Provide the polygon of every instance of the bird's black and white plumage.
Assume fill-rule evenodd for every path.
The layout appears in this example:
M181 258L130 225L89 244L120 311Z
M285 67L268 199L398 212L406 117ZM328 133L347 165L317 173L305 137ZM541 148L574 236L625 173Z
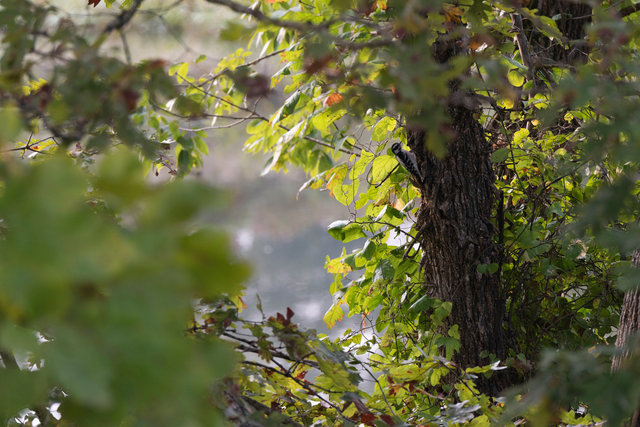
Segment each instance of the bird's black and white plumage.
M399 163L421 184L424 182L423 177L416 159L415 154L409 151L402 149L402 144L396 142L391 146L391 150L395 155Z

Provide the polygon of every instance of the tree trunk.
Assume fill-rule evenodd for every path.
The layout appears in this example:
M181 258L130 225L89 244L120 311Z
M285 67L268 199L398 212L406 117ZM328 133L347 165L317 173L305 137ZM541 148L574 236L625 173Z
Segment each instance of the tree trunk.
M451 92L446 109L450 121L448 151L446 157L438 159L425 151L425 130L408 127L408 143L417 157L425 178L422 194L422 204L416 224L421 233L423 253L422 265L427 292L433 296L452 303L452 311L441 331L445 336L452 325L459 325L460 349L454 355L454 361L462 367L478 366L490 362L489 354L501 360L505 359L515 340L510 339L504 327L505 299L500 284L499 273L478 273L478 264L500 264L503 248L497 243L495 227L492 222L492 215L497 193L494 183L495 178L490 160L491 146L485 137L483 129L474 116L475 111L465 94L457 90L458 82L450 82ZM561 15L558 26L567 40L575 41L567 51L559 42L552 46L547 38L533 35L536 42L529 45L529 52L561 62L585 61L587 50L583 49L584 27L590 20L591 9L587 6L566 1L538 0L536 5L545 16ZM478 386L484 392L495 395L518 380L515 376L500 370L489 379L478 378ZM444 64L458 54L464 54L460 42L444 38L434 44L434 55L437 61Z
M562 18L555 20L558 28L568 43L568 49L557 41L552 41L547 37L532 37L533 50L539 54L549 59L559 62L571 64L578 62L583 63L588 59L589 47L585 37L585 27L591 20L592 8L588 5L569 0L538 0L533 2L529 7L538 9L538 13L543 16L552 17L560 16Z
M480 264L500 263L501 249L494 239L495 229L492 223L492 212L497 192L494 183L495 179L490 160L491 147L481 126L474 116L474 110L463 100L468 97L457 89L457 82L451 82L451 92L446 110L451 122L448 132L451 136L446 157L439 159L425 151L425 131L420 129L408 128L408 144L415 153L424 173L425 183L422 193L422 205L418 214L417 226L421 233L421 243L423 250L422 266L428 294L452 304L452 311L441 331L445 336L452 325L459 325L460 347L452 359L461 367L481 366L490 362L487 352L504 361L507 348L503 326L505 299L500 293L499 274L479 273L477 269ZM488 379L478 377L478 385L482 391L495 395L510 384L506 375L500 374ZM443 64L458 53L459 48L454 39L434 45L434 54L437 61Z
M452 120L455 136L448 146L448 155L440 161L427 155L426 185L422 195L422 205L418 217L418 228L422 230L423 266L425 283L430 295L452 303L452 311L443 330L445 334L452 325L459 325L460 349L454 356L454 361L462 367L479 366L489 362L489 358L480 356L485 351L504 361L507 349L503 324L505 301L500 291L498 274L481 274L476 270L479 264L499 263L500 249L493 239L495 231L490 219L495 198L494 176L489 159L490 147L486 140L482 129L473 116L473 112L461 106L450 106L448 110ZM479 385L483 391L494 394L502 390L508 383L496 377L493 381L482 381ZM425 140L422 132L410 132L410 137L415 145Z
M621 310L621 314L616 342L616 347L622 348L627 345L631 335L636 334L640 331L640 289L636 289L629 291L625 294ZM629 355L627 351L621 355L614 357L612 363L612 370L617 370L620 366L622 362ZM640 427L640 405L635 411L631 419L630 427ZM640 249L636 249L632 256L632 265L637 268L640 266Z

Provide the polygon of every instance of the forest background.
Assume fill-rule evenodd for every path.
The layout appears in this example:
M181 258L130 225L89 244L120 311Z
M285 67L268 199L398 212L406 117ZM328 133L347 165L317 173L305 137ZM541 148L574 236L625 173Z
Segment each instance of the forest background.
M511 1L257 1L90 1L81 11L48 2L1 0L2 56L0 63L1 223L0 260L0 413L9 425L299 425L602 424L639 423L638 351L634 334L639 325L638 262L637 132L639 7L631 2ZM297 323L301 313L319 309L315 295L306 294L295 308L262 305L248 317L242 289L250 276L247 248L252 235L239 233L235 248L229 233L245 218L257 218L273 229L281 215L270 183L243 191L253 208L230 195L239 188L238 178L221 175L234 160L217 141L243 139L245 151L267 155L263 175L298 170L296 194L314 204L313 214L295 210L284 232L336 213L327 234L347 246L337 253L313 234L299 242L330 274L325 290L331 295L322 319L328 329L343 325L346 309L353 323L330 336ZM400 167L390 148L395 141L413 154L421 176ZM179 59L154 53L165 32L178 42ZM209 47L231 42L244 46L219 60ZM217 157L214 173L215 189L202 176L204 163ZM204 28L197 40L183 38L188 28ZM295 293L284 279L275 277L281 292Z

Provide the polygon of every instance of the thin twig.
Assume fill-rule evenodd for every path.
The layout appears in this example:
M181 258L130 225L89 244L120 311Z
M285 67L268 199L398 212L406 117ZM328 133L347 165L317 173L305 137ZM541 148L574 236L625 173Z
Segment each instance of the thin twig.
M128 43L125 32L120 30L118 30L122 42L123 48L124 53L127 64L131 65L132 62L132 58Z
M327 399L321 396L321 395L311 388L311 383L299 379L292 375L267 365L261 363L250 361L242 361L241 364L258 367L285 377L291 379L311 394L336 410L338 416L349 423L353 421L344 416L341 409ZM342 393L342 391L335 390L331 390L315 385L313 386L327 393Z
M256 59L245 63L241 65L249 67L255 65L260 62L267 59L285 52L287 49L280 49L260 57ZM225 69L210 77L200 84L200 86L203 86L210 82L215 80L225 74L228 70L226 67Z

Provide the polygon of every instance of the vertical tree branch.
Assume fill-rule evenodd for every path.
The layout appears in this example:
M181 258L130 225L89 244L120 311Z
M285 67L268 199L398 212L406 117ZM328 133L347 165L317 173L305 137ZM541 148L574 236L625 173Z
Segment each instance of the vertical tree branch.
M535 77L535 72L533 62L530 54L528 41L526 36L524 33L523 23L521 15L517 13L512 13L511 16L512 23L516 32L516 40L522 61L527 70L527 81L533 81Z

